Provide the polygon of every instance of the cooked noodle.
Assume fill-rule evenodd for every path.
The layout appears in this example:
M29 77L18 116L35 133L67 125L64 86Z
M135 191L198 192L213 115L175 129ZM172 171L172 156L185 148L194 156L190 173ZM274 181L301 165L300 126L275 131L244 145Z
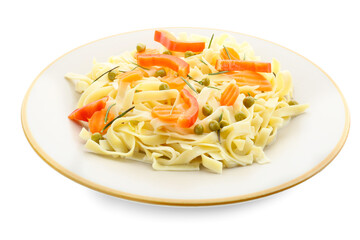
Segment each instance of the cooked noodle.
M130 71L134 69L136 60L135 55L136 51L124 53L118 56L110 57L107 63L101 63L94 61L92 71L86 75L67 73L66 78L74 82L76 91L82 93L77 105L78 108L109 95L106 108L115 103L111 110L116 116L130 107L135 106L134 110L122 117L117 119L107 128L107 132L99 142L93 141L86 125L82 130L79 136L86 141L85 147L95 153L105 155L136 160L152 164L153 168L157 170L199 170L201 165L214 172L221 173L223 168L249 165L255 163L265 163L269 161L264 152L264 147L270 144L275 140L278 129L285 125L292 117L304 112L308 105L304 104L289 105L289 101L293 98L293 91L292 78L289 71L281 70L279 62L274 59L271 64L273 73L260 73L271 83L272 91L259 91L256 86L239 85L240 93L232 106L221 106L219 102L223 91L231 83L239 84L227 74L207 75L211 73L216 73L215 64L219 58L220 50L225 45L237 51L241 59L259 61L250 45L245 42L239 44L233 37L224 34L214 38L210 48L205 48L203 52L188 58L182 58L190 65L189 84L202 91L196 95L186 84L185 87L197 100L199 107L199 114L195 124L188 128L180 128L174 123L168 123L152 116L152 109L159 105L173 105L179 102L180 94L177 89L159 90L159 86L163 83L160 77L148 76L134 82L110 81L106 74L94 82L103 73L118 66L114 72L121 75L120 71ZM211 120L219 120L220 116L229 123L218 132L210 130L208 126ZM189 37L185 34L180 34L180 40L205 41L207 47L211 38L194 35ZM254 104L248 108L244 106L243 99L250 93L256 99ZM213 108L213 112L208 116L204 116L201 110L207 103ZM194 134L194 126L199 124L204 125L204 133L200 135ZM199 81L205 77L209 77L212 88L201 85ZM239 112L245 113L246 118L237 122L234 116ZM163 47L158 49L161 53L167 49ZM166 69L168 75L172 70Z

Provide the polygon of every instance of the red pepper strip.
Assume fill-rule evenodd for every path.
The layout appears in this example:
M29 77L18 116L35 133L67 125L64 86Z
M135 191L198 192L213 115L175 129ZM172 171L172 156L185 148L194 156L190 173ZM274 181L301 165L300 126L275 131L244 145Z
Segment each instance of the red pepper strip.
M155 30L154 39L156 41L160 43L164 46L169 50L171 51L184 52L188 51L197 52L202 52L205 47L205 42L194 42L180 41L176 39L177 38L167 31L163 30Z
M188 107L183 114L179 117L177 121L177 125L183 128L188 128L192 126L196 121L198 117L199 107L198 103L196 99L193 95L189 94L191 93L185 89L183 89L180 93L180 95L182 99L187 106Z
M271 63L260 62L252 61L232 60L226 60L218 59L216 63L216 69L219 71L243 71L247 70L257 72L266 72L270 73L271 71Z
M109 98L107 95L106 97L90 103L84 106L73 111L68 117L69 119L73 120L77 120L86 121L86 122L91 118L94 113L101 110L106 106L106 102L107 102Z
M161 54L141 54L140 56L139 54L137 60L139 65L145 67L158 66L167 67L177 72L181 76L187 76L190 68L188 63L187 63L183 60L177 57L171 55Z

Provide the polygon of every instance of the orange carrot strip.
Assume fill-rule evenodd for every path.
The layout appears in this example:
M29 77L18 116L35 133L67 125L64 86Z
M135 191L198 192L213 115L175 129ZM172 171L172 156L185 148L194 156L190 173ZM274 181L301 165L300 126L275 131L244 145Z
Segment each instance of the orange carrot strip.
M227 75L236 80L238 86L260 86L256 89L262 91L270 91L272 90L272 86L270 82L262 75L256 72L250 71L242 71L238 72L235 72L227 73Z
M230 83L226 88L222 94L221 96L220 103L223 106L230 106L234 104L240 92L239 87L234 83Z
M261 62L252 61L232 60L226 60L218 59L216 63L216 69L219 71L243 71L247 70L257 72L271 72L271 63Z
M227 49L231 59L234 60L240 60L240 57L239 54L235 51L236 50L230 47L226 47L226 49ZM220 51L220 55L221 59L226 60L230 60L226 52L225 48L222 48Z
M169 123L176 123L178 119L182 113L182 109L180 107L176 106L172 110L173 107L169 105L157 105L159 106L155 106L152 110L152 117L157 118L158 118L162 121Z
M108 114L108 118L106 124L105 122L105 118L107 110L108 109L104 108L102 110L95 112L89 120L89 129L91 133L95 133L98 132L104 134L106 133L107 129L105 129L102 133L101 131L106 125L108 123L112 121L115 117L115 115L110 111Z
M189 64L182 59L171 55L161 54L142 54L137 56L138 64L144 67L148 67L157 66L167 67L177 72L181 76L187 76L188 73L189 75L190 68Z
M184 88L185 84L185 82L180 78L182 77L177 77L173 76L169 75L171 76L166 76L160 79L163 82L168 84L171 89L176 89L180 91Z
M144 76L144 75L143 71L139 70L133 70L135 71L125 72L127 73L122 73L117 76L117 79L119 79L119 81L127 82L131 82L141 80Z
M188 128L192 126L196 122L198 115L199 110L199 106L197 101L195 97L191 95L191 93L185 89L182 89L180 93L181 99L183 103L176 106L172 109L173 107L169 105L161 105L155 106L152 110L152 117L157 118L164 122L171 123L176 123L178 127L184 128Z
M136 52L134 57L136 58L134 59L137 59L139 55L146 54L160 54L159 50L155 49L147 49L144 51L140 52Z

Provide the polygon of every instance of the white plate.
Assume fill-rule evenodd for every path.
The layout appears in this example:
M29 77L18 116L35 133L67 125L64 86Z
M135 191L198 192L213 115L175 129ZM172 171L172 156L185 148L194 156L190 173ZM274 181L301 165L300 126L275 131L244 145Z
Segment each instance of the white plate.
M66 72L87 73L91 68L93 58L105 62L108 57L134 48L137 42L144 42L150 47L159 45L153 39L154 29L144 30L120 34L89 43L73 50L60 57L41 72L32 84L24 99L22 109L22 121L24 132L33 148L50 166L71 179L90 188L115 196L138 201L160 204L175 205L209 205L239 202L262 197L281 191L300 183L317 173L333 160L344 144L349 130L349 112L343 95L330 77L316 65L297 53L271 42L243 34L221 30L197 28L172 28L168 30L176 33L185 32L211 36L212 32L216 35L226 32L232 35L239 41L247 41L253 46L256 55L261 56L263 61L269 61L274 57L278 59L282 65L282 69L289 69L293 76L295 98L301 103L309 103L310 107L307 112L291 120L289 124L280 130L276 142L264 151L271 160L270 164L225 169L221 175L210 173L206 171L192 172L172 172L154 171L150 165L126 160L112 159L90 153L85 150L84 143L78 136L80 127L66 117L73 110L79 97L71 83L63 78Z

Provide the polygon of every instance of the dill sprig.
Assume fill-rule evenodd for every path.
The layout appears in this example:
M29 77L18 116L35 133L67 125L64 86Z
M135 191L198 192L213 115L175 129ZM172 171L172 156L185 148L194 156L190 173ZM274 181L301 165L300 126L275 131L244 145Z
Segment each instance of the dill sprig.
M192 77L188 74L187 77L190 77L188 78L192 80L194 78Z
M111 121L107 124L105 126L101 131L102 132L108 127L116 120L122 117L132 110L133 109L136 107L134 106L130 108L125 111Z
M220 128L217 132L219 142L221 142L220 130L221 130ZM220 123L223 117L223 112L222 112L219 118L218 122Z
M223 117L223 111L220 115L219 119L219 123L222 119Z
M106 124L108 120L108 115L110 111L111 108L115 105L117 104L115 103L111 105L110 105L107 110L105 117L104 124Z
M218 88L217 87L209 86L204 86L203 83L203 82L195 80L192 80L205 87L216 89L219 90L222 90Z
M181 77L182 80L196 93L198 93L196 90L185 78Z
M175 102L170 112L170 115L172 115L174 109L176 105L175 106Z
M217 75L229 72L230 71L218 71L220 72L212 73L207 74L209 75Z
M231 59L231 58L227 48L224 46L226 45L223 46L229 59L230 61Z
M136 65L136 66L141 68L145 70L151 70L148 68L146 68L136 63L132 62L131 63L135 65Z
M193 80L194 81L201 85L203 85L203 83L201 81Z
M102 74L91 83L91 84L95 82L101 78L101 77L110 72L119 67L120 66L117 66L107 71Z
M207 66L209 65L201 59L200 58L200 62L201 62Z
M214 35L213 33L209 43L208 48L208 50L211 46L213 39Z
M206 87L215 89L220 90L222 90L218 88L213 86L204 86Z

